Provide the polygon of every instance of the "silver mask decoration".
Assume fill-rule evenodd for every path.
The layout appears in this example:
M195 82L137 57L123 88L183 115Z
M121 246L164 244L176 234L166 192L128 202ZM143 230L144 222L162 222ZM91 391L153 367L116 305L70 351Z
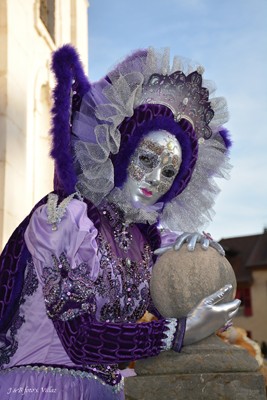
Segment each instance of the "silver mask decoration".
M125 185L130 194L131 199L134 204L140 204L145 206L154 205L171 187L180 167L182 159L182 151L179 143L175 136L164 130L151 131L141 142L135 151L130 161L128 169L128 178Z

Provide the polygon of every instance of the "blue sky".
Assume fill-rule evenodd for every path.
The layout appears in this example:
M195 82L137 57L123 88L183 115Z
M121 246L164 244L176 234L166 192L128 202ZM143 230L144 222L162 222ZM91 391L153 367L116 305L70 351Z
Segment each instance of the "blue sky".
M217 87L216 95L226 97L230 114L230 120L225 126L230 130L234 143L231 153L231 160L233 167L230 181L218 181L222 190L217 199L215 209L216 215L207 230L218 240L223 237L242 236L253 234L260 234L267 225L267 126L266 122L267 112L267 25L267 0L114 0L90 0L89 15L89 78L93 81L102 77L116 62L135 49L150 46L158 48L168 46L171 50L171 56L180 55L199 62L205 67L204 78L213 80Z

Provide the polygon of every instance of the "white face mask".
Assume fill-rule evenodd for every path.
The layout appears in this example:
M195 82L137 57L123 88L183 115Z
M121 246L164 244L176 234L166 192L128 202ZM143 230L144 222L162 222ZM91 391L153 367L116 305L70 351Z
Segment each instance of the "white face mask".
M176 176L177 176L182 160L182 153L180 145L175 136L164 130L152 131L142 140L132 156L128 169L128 177L125 185L129 192L133 203L139 203L146 206L152 205L170 189Z

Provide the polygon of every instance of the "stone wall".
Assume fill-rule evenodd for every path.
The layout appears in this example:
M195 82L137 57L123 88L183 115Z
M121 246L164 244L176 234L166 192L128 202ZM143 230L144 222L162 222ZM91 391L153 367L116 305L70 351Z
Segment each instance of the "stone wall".
M50 126L49 115L51 104L51 92L54 84L52 74L49 68L52 51L63 44L72 42L78 49L87 72L88 46L88 21L87 16L88 0L55 0L55 39L52 39L40 17L40 0L2 0L0 4L0 125L1 132L0 139L0 245L1 249L12 232L39 199L53 188L53 162L49 159L50 139L48 132Z

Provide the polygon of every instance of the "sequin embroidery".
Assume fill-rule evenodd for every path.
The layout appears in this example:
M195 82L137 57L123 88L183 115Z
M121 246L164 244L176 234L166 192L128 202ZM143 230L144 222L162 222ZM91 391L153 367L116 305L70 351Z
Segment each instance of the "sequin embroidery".
M86 263L82 263L75 268L71 268L70 264L65 254L63 252L58 258L54 255L52 255L53 264L49 267L44 267L42 277L43 277L45 284L43 288L43 292L47 309L47 313L50 318L58 318L62 320L67 320L86 312L95 313L95 308L94 283L89 278L90 269Z
M151 274L151 261L152 257L151 250L148 244L144 246L144 251L140 262L133 261L128 258L115 258L112 252L110 244L106 242L101 234L98 237L100 251L102 255L101 262L101 272L96 282L97 294L105 299L105 303L101 308L99 320L104 321L109 321L118 322L127 321L136 322L146 311L149 301L150 296L149 289L149 282Z
M53 264L49 267L45 267L42 275L44 282L43 292L45 300L48 316L53 319L69 320L70 319L87 312L94 316L101 321L110 321L115 322L128 321L135 322L145 313L150 299L149 286L149 282L151 274L152 258L152 253L148 244L144 245L144 250L142 254L142 258L139 262L130 260L129 258L121 258L115 257L111 249L111 246L103 237L99 232L98 239L99 251L101 255L99 276L95 281L90 280L89 273L90 268L86 263L82 263L77 268L72 269L67 259L66 255L62 253L58 259L55 255L52 255Z

